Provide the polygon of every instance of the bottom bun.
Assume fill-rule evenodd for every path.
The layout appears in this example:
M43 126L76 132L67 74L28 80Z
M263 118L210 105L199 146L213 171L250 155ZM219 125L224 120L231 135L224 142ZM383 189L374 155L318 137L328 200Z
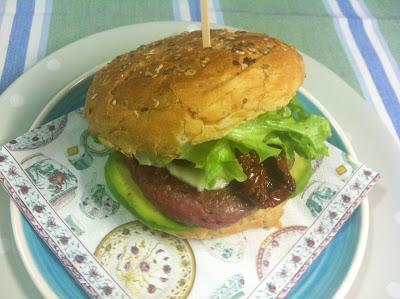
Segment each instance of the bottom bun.
M263 209L259 209L235 223L225 227L217 229L210 229L198 227L178 232L176 231L169 231L167 232L180 238L189 239L202 239L200 240L208 239L230 235L247 230L251 229L260 228L270 228L272 227L281 228L281 224L280 220L283 215L286 201L279 205L272 208Z

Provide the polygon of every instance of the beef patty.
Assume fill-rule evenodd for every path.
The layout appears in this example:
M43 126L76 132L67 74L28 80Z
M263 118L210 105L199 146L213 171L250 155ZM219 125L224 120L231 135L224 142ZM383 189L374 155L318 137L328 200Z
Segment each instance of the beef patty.
M233 183L222 189L205 191L201 192L171 175L167 169L141 165L134 159L126 160L130 165L132 177L144 193L155 205L162 212L173 220L189 225L215 229L235 223L256 209L261 208L273 207L285 200L295 189L294 179L290 176L284 155L277 158L269 158L261 164L255 154L240 155L239 160L249 180L242 183Z

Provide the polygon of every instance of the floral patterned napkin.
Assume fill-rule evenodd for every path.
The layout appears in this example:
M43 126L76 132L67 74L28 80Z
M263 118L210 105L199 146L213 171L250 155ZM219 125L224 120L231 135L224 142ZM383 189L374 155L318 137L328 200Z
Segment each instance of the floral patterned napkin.
M0 151L0 182L41 238L90 297L127 298L178 298L238 298L244 296L258 298L281 298L285 296L332 239L344 223L350 217L379 177L377 173L362 164L356 163L344 153L330 145L330 156L313 163L313 174L310 184L304 192L287 202L281 221L282 228L260 229L252 230L227 237L204 241L194 240L182 240L161 232L150 230L139 222L113 198L106 185L103 173L108 150L91 138L81 110L77 110L27 133L3 146Z

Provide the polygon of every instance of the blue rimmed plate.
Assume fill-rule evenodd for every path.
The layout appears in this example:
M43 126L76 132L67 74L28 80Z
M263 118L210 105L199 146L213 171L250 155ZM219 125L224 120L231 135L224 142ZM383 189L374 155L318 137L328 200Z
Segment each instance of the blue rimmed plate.
M41 113L33 125L37 125L44 121L52 119L78 107L82 105L93 70L80 76L79 75L119 53L151 40L159 38L163 35L170 35L186 29L189 24L177 23L167 23L159 24L153 23L124 27L99 34L77 42L51 55L48 59L36 67L31 71L36 73L45 72L46 77L52 77L47 73L56 71L54 85L47 81L46 87L38 78L31 77L37 84L36 89L43 88L43 98L37 104L31 113ZM290 295L295 298L313 298L330 297L335 294L341 296L346 293L355 277L360 265L365 247L368 228L368 207L365 202L343 228L334 240L303 277L296 287L292 291ZM81 298L86 296L63 268L58 261L36 235L14 206L12 210L13 227L18 246L26 266L36 284L46 297ZM339 126L329 114L310 93L302 88L298 94L304 106L311 112L325 115L330 121L334 130L334 135L330 142L355 156L351 146ZM23 103L28 95L20 93L14 96L10 110L18 108L19 104ZM56 60L60 66L59 70L46 68L50 60ZM51 102L43 109L43 105L52 98ZM134 40L128 41L128 36L135 36ZM67 84L72 78L80 77L71 83ZM54 97L51 96L60 89L62 90ZM306 64L312 60L306 56ZM90 53L95 48L96 54ZM26 85L21 90L28 90ZM89 57L89 53L97 58ZM308 68L308 73L314 70ZM163 34L159 33L163 27Z

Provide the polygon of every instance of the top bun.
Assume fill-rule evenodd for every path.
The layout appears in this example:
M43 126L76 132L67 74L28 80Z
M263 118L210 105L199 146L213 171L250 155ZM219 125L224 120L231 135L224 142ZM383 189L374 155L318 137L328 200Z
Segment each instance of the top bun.
M85 108L85 114L89 124L89 131L97 136L104 145L118 150L129 156L139 152L147 152L168 157L179 157L182 144L197 144L223 137L229 129L268 111L276 110L287 105L304 79L304 65L301 55L293 48L264 34L241 31L211 30L211 48L202 48L201 31L187 32L142 46L131 52L118 56L96 74L88 92Z

